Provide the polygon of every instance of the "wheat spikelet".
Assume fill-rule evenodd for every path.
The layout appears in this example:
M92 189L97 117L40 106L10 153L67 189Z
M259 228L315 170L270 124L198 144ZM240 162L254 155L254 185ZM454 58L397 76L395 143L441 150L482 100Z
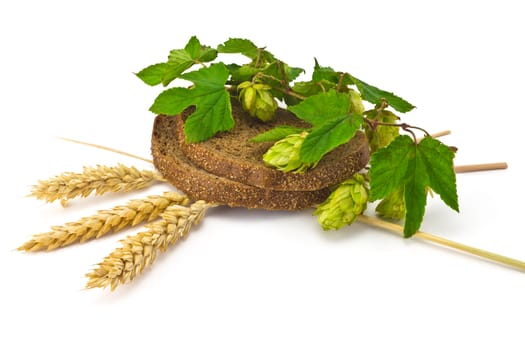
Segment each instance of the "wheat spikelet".
M188 208L180 205L173 205L167 208L161 215L162 219L146 225L148 230L129 237L121 241L122 247L116 249L99 264L97 268L87 274L88 281L85 288L103 288L110 287L112 291L120 285L131 281L155 261L158 251L165 251L170 245L174 244L180 239L186 237L192 226L201 220L207 209L215 205L201 201L197 201Z
M149 196L143 199L138 199L130 200L126 205L118 206L108 210L100 210L94 215L86 217L74 222L67 223L62 226L53 226L50 232L34 235L32 239L20 246L17 250L30 251L46 250L48 251L69 245L79 241L81 243L93 238L98 238L110 232L116 232L128 226L134 226L145 220L150 221L157 218L168 206L175 204L187 205L189 201L188 197L174 192L166 192L162 195Z
M83 167L83 173L65 172L55 177L45 180L39 180L37 185L32 186L30 195L48 202L52 202L59 199L64 207L68 200L77 197L88 197L94 190L96 195L101 195L107 192L124 192L141 189L146 187L154 181L165 181L160 174L154 171L142 170L141 172L134 167L128 167L120 163L113 167L98 165L95 167Z

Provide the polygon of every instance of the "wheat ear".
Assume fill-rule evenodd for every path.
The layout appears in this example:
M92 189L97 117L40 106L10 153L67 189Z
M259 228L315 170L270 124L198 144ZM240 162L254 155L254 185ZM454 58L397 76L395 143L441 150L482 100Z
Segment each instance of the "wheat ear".
M103 288L110 287L112 291L120 285L131 281L140 274L155 261L158 251L164 252L169 246L175 244L178 240L187 236L192 226L198 223L204 215L206 210L216 205L201 201L197 201L189 207L174 205L168 207L161 215L162 219L146 225L148 231L141 232L133 236L129 236L121 241L122 245L105 258L94 270L86 274L88 281L85 288Z
M37 185L32 186L30 195L48 202L52 202L56 200L60 200L62 205L66 205L67 200L77 197L88 197L94 190L96 195L101 195L107 192L124 192L141 189L146 187L154 181L166 181L158 172L146 170L139 171L134 167L128 167L120 163L113 167L98 165L95 167L84 167L83 173L66 172L47 180L40 180Z
M94 215L86 217L74 222L67 223L62 226L52 226L50 232L35 235L27 242L18 248L18 250L27 251L51 250L70 245L78 241L82 243L90 239L98 238L110 232L117 232L128 226L134 226L146 220L149 221L156 219L168 206L176 204L185 205L189 203L188 197L174 192L166 192L162 195L157 195L149 196L143 199L137 199L131 200L125 205L121 206L117 206L109 210L100 210Z

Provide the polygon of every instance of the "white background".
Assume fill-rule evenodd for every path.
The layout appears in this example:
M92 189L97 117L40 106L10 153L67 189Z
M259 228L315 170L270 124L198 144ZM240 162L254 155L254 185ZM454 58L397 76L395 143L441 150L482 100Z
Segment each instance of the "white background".
M292 65L312 69L314 55L321 64L348 71L367 82L396 93L419 107L404 119L432 131L451 129L453 134L441 140L459 148L456 164L508 161L509 170L457 175L461 214L454 213L437 200L430 200L423 229L461 242L525 260L525 234L521 219L523 211L523 83L525 79L523 40L525 25L520 1L323 1L319 2L251 1L122 1L17 1L0 4L0 133L2 201L0 332L0 348L63 348L294 349L432 349L475 348L524 349L525 341L523 331L525 275L521 272L415 240L404 240L393 234L357 224L334 233L323 233L309 211L297 213L256 211L222 208L213 209L188 239L159 258L155 265L136 281L112 293L106 290L84 290L84 274L119 245L118 240L139 229L49 253L25 254L14 250L33 234L137 197L160 193L169 186L157 186L140 193L72 201L66 209L25 197L31 184L66 171L81 171L83 165L122 163L150 169L147 163L55 139L62 136L93 142L149 157L150 132L154 116L147 110L160 89L148 87L131 74L150 64L164 61L170 49L183 47L191 35L197 35L204 44L215 46L231 37L247 37Z

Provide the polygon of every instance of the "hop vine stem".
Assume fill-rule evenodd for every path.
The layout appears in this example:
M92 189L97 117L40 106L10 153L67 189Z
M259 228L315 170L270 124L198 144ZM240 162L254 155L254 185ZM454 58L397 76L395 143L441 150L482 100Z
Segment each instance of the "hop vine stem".
M419 231L412 236L417 238L443 246L451 248L476 256L504 265L517 269L525 273L525 261L522 261L473 247L447 239L423 231ZM358 218L359 222L398 233L402 234L403 230L402 226L378 218L361 215ZM60 139L108 151L133 158L142 160L151 164L153 161L149 159L140 157L126 152L108 147L86 142L65 138ZM477 164L473 166L468 165L462 167L469 167L470 171L476 171L492 169L504 169L508 166L504 163L491 163L489 167L483 164ZM498 167L493 167L494 164ZM458 167L455 168L457 172Z
M380 122L376 120L371 120L367 118L364 118L365 122L367 122L371 128L375 130L379 125L383 126L398 127L405 131L410 133L416 143L418 142L418 139L412 129L418 130L423 132L426 136L432 136L428 131L423 128L405 123L392 123ZM443 135L438 135L441 136Z

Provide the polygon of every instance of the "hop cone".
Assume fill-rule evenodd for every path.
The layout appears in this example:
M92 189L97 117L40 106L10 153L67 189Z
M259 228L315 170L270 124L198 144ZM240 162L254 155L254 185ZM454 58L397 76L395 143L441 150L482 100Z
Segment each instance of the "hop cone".
M379 149L388 145L399 135L399 128L394 126L378 125L373 131L368 124L365 124L365 129L367 138L372 152L374 152ZM383 110L378 114L374 110L375 115L373 114L368 115L369 119L376 120L383 123L396 123L399 118L392 112Z
M284 172L288 172L292 171L296 173L302 173L318 164L316 163L305 163L300 160L300 150L304 140L308 133L303 131L301 134L292 134L278 141L270 148L267 151L263 156L263 160L266 165L274 167Z
M258 83L254 83L247 81L238 85L239 96L243 109L247 111L252 116L264 121L268 121L272 120L276 110L277 110L277 103L270 91L271 87L267 85Z
M405 206L404 191L404 187L400 187L392 192L381 201L375 209L378 214L382 216L387 218L399 220L405 217L406 210Z
M337 189L333 191L327 199L315 210L314 215L318 215L318 221L324 230L338 229L353 222L366 208L368 197L368 189L365 184L365 178L360 174L355 174L352 179L345 181L339 185Z
M350 100L350 105L351 107L350 112L352 113L363 114L365 110L362 100L361 95L357 92L353 90L349 90Z

